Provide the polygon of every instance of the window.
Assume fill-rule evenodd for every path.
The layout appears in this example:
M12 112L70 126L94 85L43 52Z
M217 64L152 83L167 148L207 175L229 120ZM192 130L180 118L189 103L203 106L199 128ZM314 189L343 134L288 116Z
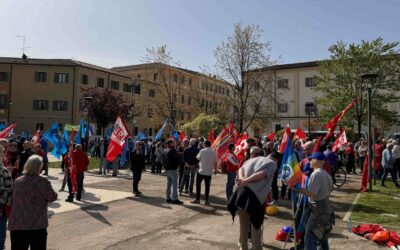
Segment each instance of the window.
M82 84L87 85L88 85L88 75L84 74L82 76Z
M260 83L257 81L255 81L254 84L254 89L255 91L259 91L260 87Z
M151 97L155 97L155 89L150 89L149 92L149 96Z
M153 116L153 109L152 108L148 108L148 115L147 113L148 118L152 118Z
M158 81L158 73L153 73L153 81Z
M183 84L185 83L185 76L181 76L181 80L180 83Z
M177 101L177 95L175 92L173 95L173 102L176 103Z
M203 90L205 89L205 85L202 81L201 86Z
M187 116L189 121L190 120L192 119L192 113L188 112Z
M309 115L314 114L314 116L317 112L317 107L314 102L306 102L305 105L305 114Z
M210 84L210 90L212 93L213 89L213 85Z
M188 82L189 86L193 85L192 84L192 79L190 78L189 77Z
M178 81L178 76L179 75L175 74L173 76L173 80L176 84Z
M123 91L126 92L131 92L131 87L128 83L124 83L123 86Z
M148 131L148 135L151 136L153 135L153 128L149 128Z
M140 95L141 91L141 84L139 83L137 84L136 84L134 88L135 88L135 94L136 94Z
M119 82L117 81L111 81L111 86L110 86L112 90L119 90Z
M229 96L229 89L226 89L226 95Z
M178 112L180 113L180 119L183 120L184 120L184 112L182 111Z
M0 109L6 109L8 106L8 95L2 94L0 94Z
M0 72L0 81L7 81L8 79L8 72Z
M260 111L260 105L256 103L254 107L254 111L255 113L259 113Z
M225 88L222 88L222 95L225 95Z
M204 107L205 105L205 100L203 98L201 101L201 107Z
M305 80L305 87L311 87L309 88L315 87L315 82L313 77L306 77Z
M57 100L53 101L53 111L67 111L67 101L60 101Z
M181 104L184 104L185 103L185 99L184 95L181 95Z
M48 100L34 100L34 110L48 110Z
M222 91L220 90L222 89L221 86L218 86L218 92L220 95Z
M54 82L57 83L68 83L68 73L55 73L54 78Z
M288 86L288 79L280 79L278 80L277 81L277 85L278 89L282 89L286 88L287 90Z
M104 87L104 78L97 78L97 87L105 88Z
M207 107L212 108L212 101L209 101L209 106Z
M47 72L35 72L35 82L47 82Z
M287 113L288 111L288 104L286 103L278 103L278 104L277 108L279 113Z
M191 105L191 97L188 97L188 105Z
M43 131L44 129L44 123L36 123L36 132L38 130Z
M136 78L140 80L142 76L141 74L137 74Z

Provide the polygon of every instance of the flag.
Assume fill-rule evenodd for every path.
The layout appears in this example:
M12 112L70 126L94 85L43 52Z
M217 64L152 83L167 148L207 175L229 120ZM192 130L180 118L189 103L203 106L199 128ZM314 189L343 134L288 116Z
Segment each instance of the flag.
M322 137L321 135L318 139L316 144L313 150L313 153L318 152L319 152L320 147L322 139Z
M306 136L303 131L302 131L300 127L298 128L297 129L294 135L294 139L295 138L297 137L301 139L305 139L306 137Z
M358 98L359 97L357 97L353 99L351 103L346 106L345 109L344 109L336 115L325 125L324 124L324 128L327 128L329 132L328 133L324 138L324 140L326 140L330 138L334 132L336 128L336 127L340 120L354 105L357 102Z
M110 139L113 131L113 127L111 127L107 130L106 137L108 139Z
M178 141L179 137L179 131L175 131L174 134L174 140L177 141Z
M58 159L60 159L61 148L62 148L59 138L58 139L59 133L59 126L57 122L55 121L51 126L44 134L43 136L45 140L49 141L54 147L51 153L54 156Z
M5 128L5 124L4 123L0 123L0 131L3 131Z
M269 141L273 141L274 140L274 136L275 136L274 132L272 132L268 135L267 139L268 137Z
M70 145L70 141L68 132L65 130L64 130L62 135L61 138L61 146L60 153L63 155L67 153L69 145Z
M173 123L170 123L171 131L170 137L175 138L175 134L174 125Z
M336 139L332 148L332 151L335 152L338 150L339 150L347 143L347 139L346 134L344 129L342 128L340 131L339 135L337 137L337 139Z
M125 147L126 141L125 139L129 136L129 132L125 124L121 118L122 117L118 116L116 122L115 122L113 131L110 140L106 156L106 159L111 162L120 154L121 154L124 147Z
M246 158L246 152L248 149L247 139L249 138L248 134L246 133L244 133L237 141L235 146L235 150L234 153L238 159L239 163L239 167L241 167L244 162Z
M120 159L120 163L119 161L120 166L125 166L125 165L127 161L127 154L129 151L129 143L125 143L124 151L123 149Z
M210 129L208 139L211 143L214 143L215 139L214 136L213 131L214 130Z
M284 152L282 160L282 162L280 170L280 179L285 183L291 187L292 187L296 184L301 182L302 180L302 173L300 169L299 163L297 159L291 137L288 137L287 143Z
M233 137L233 138L235 141L236 142L240 136L240 135L237 131L233 122L231 121L228 126L228 131Z
M185 137L185 132L184 131L180 131L179 136L180 141L183 141L184 140L186 136Z
M216 151L218 159L219 162L223 160L225 157L228 150L228 146L232 143L235 144L235 141L233 136L229 131L225 126L215 140L211 147Z
M160 129L155 137L155 140L158 141L160 140L163 134L163 132L167 124L168 120L168 119L167 117L163 125Z
M282 154L284 152L289 140L289 137L291 140L291 131L289 126L287 126L282 138L282 141L280 145L279 152L280 153Z
M21 135L21 137L25 138L28 142L29 139L29 135L28 131L23 131Z
M10 125L1 132L0 133L0 138L3 139L7 137L12 130L16 127L16 123Z
M137 136L137 139L140 140L144 139L146 137L144 133L141 131L140 131Z
M81 139L83 136L85 128L84 127L84 122L83 117L80 122L79 128L78 132L75 137L75 143L77 144L81 144Z
M33 144L37 144L39 141L39 136L40 130L41 129L37 130L31 139L31 141Z

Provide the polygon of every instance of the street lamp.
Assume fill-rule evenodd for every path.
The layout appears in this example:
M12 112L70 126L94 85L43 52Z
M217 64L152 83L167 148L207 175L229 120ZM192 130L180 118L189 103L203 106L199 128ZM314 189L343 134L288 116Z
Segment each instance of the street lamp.
M365 74L361 75L362 80L367 83L368 97L368 165L369 185L369 190L371 193L372 189L372 174L371 176L372 170L372 153L373 155L372 146L372 135L371 137L372 131L372 103L371 90L376 80L379 75L375 73L367 73L369 74Z
M314 104L315 103L306 103L305 106L305 113L308 114L308 137L311 138L311 114L316 112L316 108Z
M90 103L95 100L95 98L91 96L87 96L82 98L85 100L85 106L87 106L87 124L86 133L85 142L86 150L85 150L87 153L89 146L89 136L90 122L90 118L89 114L90 110L90 105L87 104Z

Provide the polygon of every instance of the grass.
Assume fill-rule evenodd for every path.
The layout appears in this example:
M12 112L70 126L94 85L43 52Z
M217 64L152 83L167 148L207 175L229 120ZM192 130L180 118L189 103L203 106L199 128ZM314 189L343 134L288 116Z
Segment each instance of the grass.
M369 193L369 192L362 193L360 198L357 204L354 208L351 218L353 221L367 223L372 223L379 224L383 226L393 226L398 227L400 224L400 188L395 187L393 183L389 177L385 182L386 187L382 187L379 185L379 181L377 181L377 185L373 186L373 192Z
M88 170L94 169L98 169L99 167L99 160L96 158L89 158L90 164L89 162ZM61 166L61 162L59 161L57 162L50 162L49 164L49 168L60 168Z

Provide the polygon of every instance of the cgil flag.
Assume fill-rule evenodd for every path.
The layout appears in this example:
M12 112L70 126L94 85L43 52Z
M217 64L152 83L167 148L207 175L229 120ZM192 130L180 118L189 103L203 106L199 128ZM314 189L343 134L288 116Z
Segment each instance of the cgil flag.
M239 167L241 167L246 159L246 152L248 149L248 145L247 140L249 137L247 133L244 133L237 141L236 146L235 144L235 149L234 153L238 159L239 163Z
M212 143L214 143L215 139L214 136L213 131L214 130L210 129L208 137L208 140Z
M31 139L31 141L33 144L37 144L39 142L39 138L40 130L41 129L37 130Z
M300 127L298 127L294 135L294 138L299 137L297 138L304 139L306 138L306 136L303 131L302 131Z
M285 183L291 187L302 181L302 173L300 169L299 163L297 159L291 137L288 137L287 143L284 152L282 160L282 162L280 170L280 179Z
M340 149L344 146L345 146L348 141L346 136L345 129L342 128L340 131L340 132L336 139L332 148L332 151L335 152Z
M212 147L212 149L216 151L217 154L218 162L222 161L226 156L227 150L228 152L228 147L231 143L235 144L235 142L233 134L229 133L229 131L227 128L223 127L220 133L215 140L211 147Z
M16 123L10 125L2 131L0 133L0 138L3 139L7 137L13 130L16 126Z
M107 150L106 159L111 162L120 154L121 154L123 149L125 146L127 137L130 136L129 132L125 124L121 118L122 117L118 116L113 128L113 132L112 132L108 148Z

